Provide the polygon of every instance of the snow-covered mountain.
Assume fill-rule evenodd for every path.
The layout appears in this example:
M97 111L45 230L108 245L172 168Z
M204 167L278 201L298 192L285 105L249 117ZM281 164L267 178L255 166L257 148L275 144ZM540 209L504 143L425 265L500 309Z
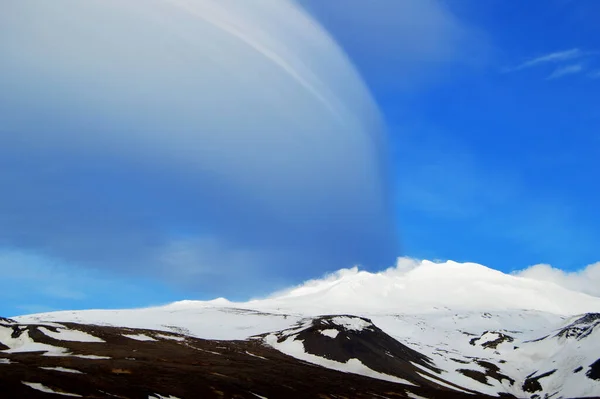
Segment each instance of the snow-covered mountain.
M397 384L408 397L446 397L451 394L506 396L529 398L568 398L600 396L600 298L568 290L552 283L504 274L477 264L449 262L439 263L401 259L397 267L377 274L348 269L265 298L239 303L218 299L211 301L183 301L155 308L120 310L96 310L57 312L16 317L15 322L25 326L43 323L77 323L81 325L114 326L165 332L195 339L256 341L305 363ZM0 337L0 341L14 353L14 344L5 334Z

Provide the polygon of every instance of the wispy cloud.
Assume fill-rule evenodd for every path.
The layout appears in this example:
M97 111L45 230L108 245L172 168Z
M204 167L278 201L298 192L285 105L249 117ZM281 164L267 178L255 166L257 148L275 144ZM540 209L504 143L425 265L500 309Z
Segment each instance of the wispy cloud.
M592 71L588 76L593 79L600 79L600 70L594 70L596 71Z
M15 310L16 308L24 314L44 313L58 310L58 309L41 304L25 304L21 305L15 306Z
M579 73L583 71L584 69L582 64L571 64L573 65L569 65L556 68L547 78L549 80L560 78L565 76Z
M505 69L503 72L507 73L519 71L531 68L542 68L547 69L553 67L552 72L547 75L546 79L551 80L581 73L587 69L584 61L598 54L598 51L585 51L578 48L573 48L566 50L553 52L532 58L514 67ZM600 71L587 75L591 78L600 77Z
M413 85L420 80L415 77L426 76L432 68L450 63L469 64L483 62L488 52L485 35L462 21L441 0L415 0L366 2L361 0L329 1L314 0L297 0L315 16L341 45L361 72L370 79L366 82L377 91Z
M6 316L55 310L68 308L72 309L102 307L146 306L150 303L156 304L167 303L177 298L168 286L162 283L149 283L147 279L121 276L95 269L81 269L52 258L0 247L0 275L2 275L3 288L0 293L0 315Z
M540 264L532 266L524 270L515 273L516 275L533 279L553 282L566 288L596 296L600 296L600 262L590 265L578 271L568 272L559 269L546 264Z
M563 62L566 61L580 58L586 55L586 53L577 48L573 48L573 49L555 52L536 57L525 62L513 68L511 68L506 72L511 72L520 70L541 65L551 63Z

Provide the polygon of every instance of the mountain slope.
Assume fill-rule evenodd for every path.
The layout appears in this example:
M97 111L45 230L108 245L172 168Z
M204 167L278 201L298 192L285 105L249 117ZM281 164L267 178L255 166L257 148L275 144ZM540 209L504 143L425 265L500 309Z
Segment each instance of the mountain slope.
M0 324L0 340L5 349L0 352L0 396L15 398L51 398L60 396L98 398L171 398L341 398L408 397L464 399L473 396L423 379L420 384L391 382L351 373L339 372L300 361L264 344L262 339L230 341L204 340L183 335L158 331L67 323L22 324L11 320L3 320Z
M189 337L217 340L237 339L247 342L259 339L266 345L301 361L348 373L365 375L378 380L392 381L404 386L462 393L473 392L492 396L507 395L532 398L591 397L600 395L599 365L600 361L599 328L600 299L565 289L554 284L508 275L474 264L419 262L401 260L398 267L376 274L350 269L259 300L236 304L223 299L211 301L184 301L157 308L125 310L99 310L50 313L17 317L19 323L66 322L158 330L183 334Z

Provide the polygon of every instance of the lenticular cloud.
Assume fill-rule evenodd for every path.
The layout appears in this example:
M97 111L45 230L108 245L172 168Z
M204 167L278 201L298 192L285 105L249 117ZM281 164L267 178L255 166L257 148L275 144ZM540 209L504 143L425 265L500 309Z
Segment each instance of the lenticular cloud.
M4 5L0 20L0 154L6 164L0 174L3 196L0 200L0 245L39 251L79 264L89 262L158 274L205 280L207 275L241 275L253 265L268 271L293 268L301 277L358 263L380 266L391 263L394 250L384 162L385 139L378 111L359 76L340 48L308 15L291 1L133 0L21 0Z

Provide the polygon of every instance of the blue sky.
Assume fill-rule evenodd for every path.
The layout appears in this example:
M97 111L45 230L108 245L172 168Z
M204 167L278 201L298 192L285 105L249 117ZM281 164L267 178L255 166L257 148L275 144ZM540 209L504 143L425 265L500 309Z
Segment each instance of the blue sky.
M59 7L38 12L43 2L24 0L0 17L0 53L0 162L0 264L6 287L1 294L0 314L7 315L61 309L146 306L187 298L210 299L221 295L235 300L261 295L358 263L370 271L392 266L396 256L478 262L509 273L542 263L573 273L599 260L600 215L596 207L600 135L600 29L594 16L600 13L597 1L531 1L518 5L502 1L375 1L300 1L310 18L283 2L276 14L241 2L231 7L241 13L199 22L198 15L220 15L206 2L185 1L185 10L157 0L142 11L134 0L117 12L96 0L83 5L61 0L71 13L62 13ZM109 34L102 29L107 23L114 27Z
M396 154L399 197L399 217L405 251L418 257L476 261L507 272L536 263L549 263L562 269L571 270L598 261L598 211L596 206L598 169L600 115L597 107L600 97L597 75L600 64L598 49L599 28L591 21L600 9L597 2L540 2L532 1L517 8L506 2L477 2L456 2L456 15L465 17L486 41L487 57L471 67L456 66L433 85L393 105L383 104L397 139Z

